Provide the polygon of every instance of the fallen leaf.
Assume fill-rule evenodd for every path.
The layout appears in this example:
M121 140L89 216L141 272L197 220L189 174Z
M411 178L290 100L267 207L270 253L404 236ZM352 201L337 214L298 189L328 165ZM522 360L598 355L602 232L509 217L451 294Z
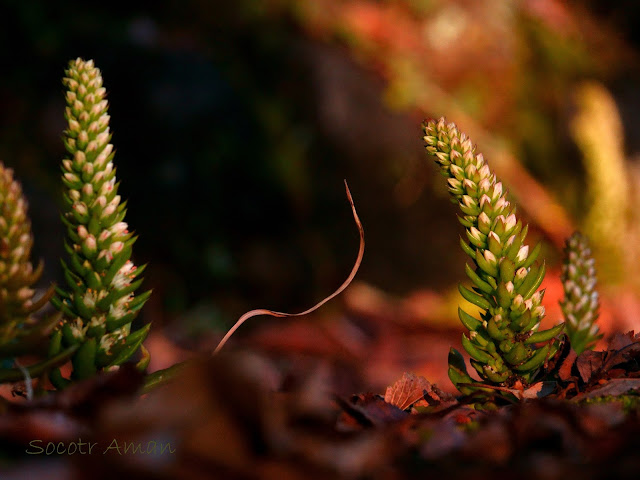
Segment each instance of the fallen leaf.
M634 330L626 333L616 333L610 341L608 346L608 350L620 350L635 342L634 341Z
M544 382L538 382L532 385L528 388L521 392L521 399L529 399L542 398L551 394L555 390L557 383L549 380Z
M604 352L596 352L588 350L579 355L576 361L576 366L584 383L589 383L594 374L600 370L603 364Z
M402 378L392 386L386 389L384 401L396 406L402 410L406 410L418 402L423 401L423 406L436 405L440 404L442 400L439 394L435 390L432 385L426 378L410 373L404 373Z
M634 378L618 378L609 380L600 387L574 397L574 401L602 396L615 396L622 395L634 390L640 389L640 379Z
M605 372L616 366L629 361L633 358L640 355L640 343L635 342L626 345L618 350L610 350L606 353L603 368Z
M558 374L559 378L564 381L568 380L573 376L571 372L577 358L577 353L572 349L567 356L563 361L559 369Z
M350 401L346 401L337 396L336 400L343 410L343 413L352 419L340 419L345 425L354 424L351 420L355 420L355 423L363 427L378 427L383 425L397 422L406 418L410 414L396 406L386 402L381 396L371 393L364 393L366 394L355 395L351 397Z

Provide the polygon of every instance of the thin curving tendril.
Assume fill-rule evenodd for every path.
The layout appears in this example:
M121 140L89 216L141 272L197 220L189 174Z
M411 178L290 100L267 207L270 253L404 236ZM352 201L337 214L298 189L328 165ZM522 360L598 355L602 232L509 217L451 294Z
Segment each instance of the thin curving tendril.
M288 313L280 312L264 309L256 309L248 312L241 316L219 343L213 353L217 354L239 327L250 318L261 315L267 315L280 318L285 317L294 317L306 315L314 311L338 295L348 287L356 275L362 261L365 246L364 235L364 230L358 215L346 180L344 180L347 198L350 204L355 222L359 232L360 242L357 258L353 267L348 277L338 289L329 296L325 298L309 309L299 313Z

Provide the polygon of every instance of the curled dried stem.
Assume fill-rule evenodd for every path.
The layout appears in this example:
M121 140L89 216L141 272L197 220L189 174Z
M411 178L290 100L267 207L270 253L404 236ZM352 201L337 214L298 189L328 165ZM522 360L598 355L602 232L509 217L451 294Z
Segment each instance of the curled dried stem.
M355 277L362 261L365 246L364 235L364 230L356 210L347 182L344 180L347 198L350 204L355 222L359 232L360 241L358 254L354 265L348 277L338 289L312 307L300 313L288 313L280 312L264 309L257 309L249 311L240 317L219 343L213 353L214 355L218 353L240 326L249 319L256 316L265 315L281 318L286 317L304 316L314 311L338 295L346 289Z

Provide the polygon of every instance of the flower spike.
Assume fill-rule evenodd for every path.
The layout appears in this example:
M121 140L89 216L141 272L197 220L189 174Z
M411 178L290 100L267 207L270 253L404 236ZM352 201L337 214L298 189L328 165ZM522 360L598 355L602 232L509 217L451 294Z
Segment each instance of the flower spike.
M537 331L544 314L544 308L541 303L544 292L538 290L545 274L545 266L536 262L541 246L531 249L524 243L528 228L516 219L514 206L508 201L502 185L491 171L482 154L476 152L471 140L452 123L447 124L444 118L427 121L423 126L427 153L434 156L442 174L448 178L448 188L453 202L458 204L464 216L460 220L466 230L466 239L461 239L461 247L472 259L473 265L467 265L466 271L473 288L459 287L463 297L483 310L480 320L459 309L460 320L470 333L462 336L462 344L471 358L471 364L487 385L511 385L518 381L526 384L532 381L548 359L557 353L560 341L555 337L562 332L563 325L544 331ZM452 351L449 357L449 377L462 393L470 393L469 387L462 385L471 381L459 352ZM548 342L537 349L535 343Z
M62 180L66 188L64 199L67 208L62 218L67 228L66 248L69 261L63 264L67 289L58 289L53 304L64 314L64 321L51 337L50 356L55 355L63 348L78 344L78 349L74 355L72 379L85 379L101 369L111 368L124 362L139 349L149 329L148 325L133 333L130 325L151 293L134 294L142 280L140 275L143 269L135 266L131 260L132 246L136 239L124 220L126 209L118 192L109 125L108 105L100 71L91 60L78 59L70 62L63 83L67 88L65 117L69 125L64 134L64 142L69 155L62 161ZM52 382L58 387L65 383L58 370L51 374Z
M591 254L587 237L576 231L567 241L565 248L565 258L562 270L562 280L564 291L564 298L560 303L566 322L566 332L573 348L578 354L587 349L592 349L596 343L603 335L599 333L599 329L596 323L599 313L599 297L596 288L597 277L594 265L595 261Z
M27 202L23 195L20 184L13 178L13 171L0 163L0 358L8 358L25 353L32 353L35 345L46 338L57 318L39 320L31 315L48 302L53 293L52 287L39 299L35 300L35 292L32 286L40 278L43 267L42 262L35 270L30 260L33 238L30 221L27 212Z

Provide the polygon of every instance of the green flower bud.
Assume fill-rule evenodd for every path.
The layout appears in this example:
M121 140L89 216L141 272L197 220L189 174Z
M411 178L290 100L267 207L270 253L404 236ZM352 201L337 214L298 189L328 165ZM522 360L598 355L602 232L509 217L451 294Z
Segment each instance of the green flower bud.
M63 214L66 225L70 259L64 266L67 290L61 289L54 303L65 315L61 329L63 346L80 345L73 358L73 379L82 379L105 367L112 367L127 360L141 344L148 328L135 337L135 342L127 343L127 338L136 332L131 332L131 324L150 293L136 295L135 290L141 281L140 272L130 259L133 240L124 219L124 207L117 192L118 184L115 178L107 102L100 72L91 62L78 59L70 63L63 81L68 90L66 94L68 128L65 132L65 144L70 156L62 161L64 183L68 190L65 195L72 201L68 210Z
M565 260L563 265L561 278L564 290L564 298L560 303L566 322L566 332L574 349L578 354L587 349L592 349L598 339L602 337L596 323L598 317L599 305L598 293L595 288L597 282L595 266L595 261L592 257L587 238L577 231L567 240L565 248Z
M465 313L460 315L463 323L470 331L469 336L463 336L463 346L472 359L471 364L487 384L510 384L516 381L532 381L547 357L556 353L558 342L554 337L561 333L562 327L549 333L537 332L538 337L553 342L540 349L515 341L516 335L525 338L538 328L539 322L544 315L544 308L541 304L544 292L536 292L545 274L544 266L533 265L540 250L538 246L530 253L529 246L524 244L527 230L516 218L515 210L507 199L501 183L497 182L482 154L476 154L471 140L452 123L448 124L443 119L428 121L424 127L427 154L435 156L444 176L448 177L449 191L453 199L459 206L464 216L460 220L465 229L468 242L461 240L462 249L475 261L475 268L466 266L467 275L475 285L475 292L461 286L459 290L464 297L482 309L482 322ZM456 384L467 372L462 372L459 358L450 356L456 363L450 365L450 375Z
M32 353L33 346L48 336L52 321L36 319L33 314L48 302L53 293L53 287L40 299L35 299L35 292L32 285L39 280L42 272L42 264L34 269L30 259L34 239L31 230L31 225L27 212L27 202L23 195L21 185L13 178L13 171L0 163L0 340L0 359L13 357L25 353Z

